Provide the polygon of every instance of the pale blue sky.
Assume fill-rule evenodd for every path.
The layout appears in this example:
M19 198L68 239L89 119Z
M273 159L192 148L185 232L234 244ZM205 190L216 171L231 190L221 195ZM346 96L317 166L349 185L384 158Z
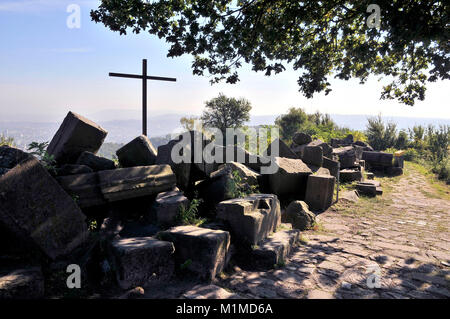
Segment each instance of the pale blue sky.
M55 121L61 119L69 109L84 114L111 109L139 109L141 105L141 83L137 80L107 77L109 72L141 73L141 59L148 58L150 74L178 78L178 83L149 81L149 115L166 113L193 114L201 113L205 101L223 92L227 95L247 98L252 102L254 115L278 114L285 112L291 106L302 107L311 112L318 110L329 113L342 114L378 114L398 116L450 118L448 98L449 81L429 84L426 100L413 107L405 106L393 101L379 101L381 83L373 79L363 86L356 81L332 81L333 91L327 96L320 94L311 99L304 98L298 91L296 72L289 70L277 76L267 77L260 73L255 73L245 66L240 72L241 80L237 85L223 84L211 86L208 78L192 76L191 66L192 57L188 56L172 59L166 57L167 46L162 39L146 34L121 36L108 30L101 24L92 23L89 16L90 9L96 7L97 1L55 0L0 0L0 38L2 44L0 48L0 120ZM81 5L81 29L69 29L66 25L68 14L65 9L71 3Z

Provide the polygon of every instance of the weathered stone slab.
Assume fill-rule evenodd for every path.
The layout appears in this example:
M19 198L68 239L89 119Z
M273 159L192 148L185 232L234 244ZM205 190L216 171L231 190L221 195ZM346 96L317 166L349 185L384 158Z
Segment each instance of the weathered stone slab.
M196 274L202 279L210 281L225 268L227 262L227 258L230 241L230 234L225 231L202 228L194 226L179 226L159 233L158 236L160 239L172 242L175 247L175 258L177 266L180 266L187 270Z
M169 191L158 194L155 201L151 211L152 219L154 221L159 225L166 226L173 226L176 224L178 216L182 207L187 208L189 205L189 199L182 194L184 193L177 191Z
M93 171L91 168L85 165L71 164L65 164L60 167L56 169L56 174L59 176L64 176L82 174L92 173Z
M120 239L112 241L110 249L110 256L116 272L116 277L120 287L123 289L129 289L138 286L144 286L153 282L163 282L168 280L173 275L174 267L174 261L173 257L174 251L174 247L172 243L155 239L151 237L136 237L134 238Z
M90 152L85 151L81 154L77 160L76 164L88 166L89 167L94 171L108 170L115 169L115 165L114 161L111 160L103 157L98 156Z
M21 162L7 173L0 177L0 224L12 233L18 240L38 249L51 259L67 254L84 241L87 233L87 227L85 223L85 217L73 200L58 184L43 166L34 158L32 157Z
M312 139L310 135L302 132L298 132L296 133L295 133L292 139L293 142L298 145L308 144L308 143L312 142Z
M281 222L281 215L280 204L276 195L268 194L255 194L245 198L233 199L221 202L217 207L217 218L229 226L234 240L249 245L254 245L268 236L272 232L276 231Z
M84 150L95 154L101 146L108 132L93 122L73 112L69 112L48 146L47 151L50 155L53 155L56 161L61 164L66 163L74 163Z
M98 172L100 189L105 199L109 201L115 201L132 198L156 194L170 190L175 187L176 179L169 165L154 165L150 166L142 166L103 171Z
M363 178L362 173L360 170L354 169L344 169L340 171L340 182L345 183L347 183L355 181L361 181Z
M293 152L281 139L277 138L269 145L265 153L264 152L265 155L275 157L275 156L289 158L295 159L299 158L296 153ZM272 154L273 150L278 150L278 154ZM277 143L279 147L274 147Z
M156 161L157 153L150 140L147 136L140 135L127 144L122 147L115 152L122 167L148 166L154 165Z
M282 215L282 222L291 224L293 228L303 231L312 228L315 222L315 214L310 211L308 205L303 201L292 201L288 206L285 211Z
M328 208L332 204L334 191L335 182L335 178L333 176L321 175L309 175L308 180L305 201L311 209L318 210L324 210Z
M56 179L60 185L72 198L76 202L79 207L84 208L94 206L103 205L107 203L107 201L104 197L101 190L99 183L98 174L94 172L93 173L79 174L70 175L58 177Z
M297 143L292 143L291 145L291 149L297 156L297 157L301 159L303 155L304 149L306 148L307 144L299 145L295 144Z
M314 165L319 167L323 165L323 151L321 147L319 146L313 146L307 145L303 150L302 161L307 164Z
M331 157L333 150L327 143L319 139L316 139L309 143L308 146L318 146L322 148L323 152L323 156L327 157Z
M389 167L393 165L393 154L389 153L364 151L362 154L362 159L366 161L365 162L371 166L378 167Z
M337 155L339 159L341 169L347 168L351 168L356 166L355 161L356 163L356 154L354 149L351 145L346 147L342 147L333 149L333 154Z
M301 199L304 195L308 175L312 174L312 170L300 159L292 159L277 157L273 161L278 167L277 172L269 175L269 182L271 191L278 196L289 195L294 195Z
M284 265L294 247L299 243L300 231L295 229L296 230L280 230L274 233L269 237L261 242L256 246L254 246L249 257L250 262L252 267L259 270L266 269L270 269Z
M44 297L44 278L41 269L38 267L33 267L31 268L21 269L13 271L5 275L0 277L0 300L11 299L38 299Z
M376 196L377 194L377 186L373 185L375 184L362 183L358 183L356 186L356 188L359 194L361 194L369 196Z
M337 178L338 177L339 167L339 162L328 158L324 156L322 165L325 169L326 167L330 172L331 175Z

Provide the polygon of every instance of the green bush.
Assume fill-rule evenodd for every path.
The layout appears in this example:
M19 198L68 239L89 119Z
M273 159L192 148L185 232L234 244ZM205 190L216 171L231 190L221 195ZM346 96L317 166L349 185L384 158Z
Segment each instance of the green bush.
M435 164L432 170L434 172L433 173L437 174L438 178L439 179L444 181L448 184L450 184L450 160L447 159L445 160Z
M2 134L0 134L0 146L10 146L10 147L14 146L14 138L12 137L7 137L6 135Z
M407 149L404 155L404 159L407 161L411 161L414 162L418 160L419 158L419 154L417 150L413 148L408 148L410 149Z

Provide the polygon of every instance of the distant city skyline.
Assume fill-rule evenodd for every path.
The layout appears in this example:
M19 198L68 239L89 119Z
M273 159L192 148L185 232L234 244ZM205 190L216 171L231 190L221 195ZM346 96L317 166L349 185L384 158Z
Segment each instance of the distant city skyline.
M252 115L277 115L285 113L291 107L302 107L308 112L319 111L332 114L361 114L426 118L450 118L450 109L448 105L449 80L429 83L425 101L418 101L414 107L403 105L395 101L379 101L382 84L388 81L379 82L373 77L364 85L359 85L357 80L344 81L331 80L333 91L327 96L320 94L308 100L299 93L297 83L298 73L289 68L283 73L269 77L253 72L247 65L239 70L241 81L235 85L223 83L211 86L207 77L192 76L191 67L192 57L188 56L172 59L166 57L168 47L162 40L147 34L120 36L101 25L90 21L89 11L97 6L98 1L50 0L21 0L0 2L0 36L4 44L0 49L0 60L2 64L0 75L0 121L60 121L69 110L85 115L102 112L134 110L140 113L141 101L141 87L138 80L108 78L108 72L141 73L141 59L148 58L150 75L175 77L179 80L175 83L149 82L149 117L168 113L200 115L204 106L204 102L216 96L221 92L228 96L243 97L252 102ZM65 23L70 14L66 11L68 4L78 4L81 9L81 28L69 29Z

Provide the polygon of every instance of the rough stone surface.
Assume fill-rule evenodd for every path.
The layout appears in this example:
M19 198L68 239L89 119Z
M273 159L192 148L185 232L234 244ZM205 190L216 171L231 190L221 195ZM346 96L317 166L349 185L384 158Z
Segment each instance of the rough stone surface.
M284 229L276 232L261 242L255 247L253 247L250 257L251 265L254 269L272 269L272 268L284 265L291 252L298 243L300 235L300 230L294 230Z
M324 157L322 166L325 168L327 168L330 172L331 175L337 178L338 177L339 167L339 162L328 158Z
M354 169L344 169L340 171L340 182L345 183L347 183L355 181L361 181L363 178L362 172L360 170Z
M307 190L306 191L305 201L311 209L318 210L324 210L328 208L332 204L334 191L335 182L335 178L333 176L321 175L310 175L308 178Z
M30 158L21 162L6 174L0 177L0 224L12 233L18 240L38 249L51 259L66 255L86 239L87 228L85 222L85 217L73 200L58 184L36 158Z
M348 191L344 191L339 193L339 202L347 202L354 203L358 202L359 198L358 194L355 190L352 190Z
M197 285L188 291L184 293L182 297L186 299L237 299L242 298L237 294L228 292L228 291L218 286L210 284L211 285Z
M292 139L295 144L300 145L307 144L313 141L310 135L302 132L298 132L296 133L295 133Z
M333 154L338 156L340 164L340 168L342 169L347 168L351 168L356 166L355 161L356 163L356 154L354 149L351 145L346 147L342 147L333 149Z
M323 141L319 139L316 139L309 143L308 146L318 146L322 148L323 152L323 156L327 157L331 157L333 149L326 143Z
M151 166L144 166L119 169L98 172L99 184L104 198L109 201L115 201L132 198L156 194L170 190L175 187L176 179L169 165L153 165Z
M172 243L165 241L161 241L151 237L137 237L135 238L119 239L112 241L110 249L110 257L115 269L117 281L122 289L129 289L138 286L145 286L155 281L166 281L172 276L174 269L174 262L173 257L174 251L174 247Z
M399 176L403 174L403 168L399 167L387 167L386 170L386 174L389 176Z
M13 147L5 146L0 146L0 167L3 168L10 169L14 168L17 164L31 157L31 155L19 149Z
M56 169L56 174L59 176L64 176L82 174L92 173L93 171L91 168L85 165L73 164L65 164L60 167Z
M111 160L103 157L98 156L90 152L85 151L81 154L77 160L76 164L83 165L90 167L93 171L109 170L117 168L115 166L115 162Z
M5 275L0 277L0 300L11 299L38 299L44 297L44 278L40 268L38 267L33 267L31 268L21 269L13 271Z
M102 193L99 183L98 174L94 172L93 173L77 174L58 177L56 179L60 185L75 201L77 205L83 208L88 207L102 205L106 204L107 202Z
M115 152L122 167L147 166L154 165L156 160L157 155L157 151L153 146L150 140L147 136L140 135L127 144L123 146Z
M296 159L298 158L297 154L292 151L283 141L278 138L277 138L269 145L265 153L266 156L270 156L275 157L275 156L289 158ZM278 145L278 149L276 146L273 145ZM278 154L275 153L278 151Z
M304 163L321 167L323 164L323 151L321 147L319 146L313 146L307 145L304 149L303 151L302 160Z
M389 167L393 165L393 154L389 153L364 151L362 154L362 159L365 160L366 164L369 164L369 166L374 167Z
M53 155L56 161L61 164L66 163L75 163L82 152L87 151L91 152L95 154L101 146L108 132L93 122L73 112L69 112L48 146L47 151L50 155Z
M315 222L316 218L315 214L310 211L308 205L303 201L292 201L288 206L285 211L282 215L282 221L285 223L291 223L292 227L301 231L312 228Z
M278 196L289 195L293 194L297 198L301 198L304 196L308 175L312 174L312 170L300 159L291 159L276 157L274 161L278 168L276 173L269 175L269 182L271 191Z
M225 231L202 228L194 226L179 226L159 233L158 237L164 240L172 242L175 247L175 258L177 266L185 269L197 275L204 280L210 281L225 268L227 261L227 256L230 243L230 234Z
M189 200L184 196L182 192L176 191L169 191L158 194L152 208L152 219L158 224L164 226L173 226L177 222L177 218L182 207L188 208L189 204Z
M245 198L233 199L221 202L217 207L217 218L223 221L231 230L233 240L248 245L255 245L260 241L266 238L270 233L275 231L281 222L281 214L280 205L277 196L269 194L255 194Z

